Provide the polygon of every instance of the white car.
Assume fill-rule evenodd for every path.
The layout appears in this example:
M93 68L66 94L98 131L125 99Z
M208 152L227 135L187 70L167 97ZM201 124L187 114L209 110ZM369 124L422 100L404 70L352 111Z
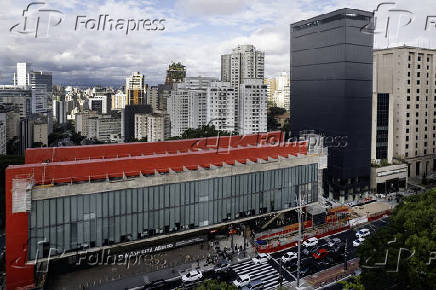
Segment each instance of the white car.
M259 253L256 257L252 258L252 260L254 263L255 264L265 263L272 257L269 254Z
M233 285L234 285L241 288L249 284L251 280L249 273L244 275L240 275L237 279L233 281Z
M360 229L356 234L357 239L358 238L362 238L366 237L370 235L370 233L369 229L363 228L364 229Z
M186 274L182 276L182 281L185 282L194 282L199 280L203 278L202 272L198 270L192 270Z
M353 246L356 247L360 246L365 240L364 238L360 237L359 238L353 241Z
M306 247L312 247L317 245L318 243L318 239L315 237L311 237L313 238L310 238L303 242L303 245Z
M282 262L285 263L298 258L298 254L295 252L288 252L284 254L281 259L282 259Z

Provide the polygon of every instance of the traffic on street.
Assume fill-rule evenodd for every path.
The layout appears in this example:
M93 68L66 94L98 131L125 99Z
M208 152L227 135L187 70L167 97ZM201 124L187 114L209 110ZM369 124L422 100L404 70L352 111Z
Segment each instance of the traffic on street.
M298 246L283 251L267 254L258 254L251 258L247 257L245 260L232 264L220 262L209 270L203 272L198 269L192 269L188 270L177 277L167 280L153 281L145 285L130 289L194 289L203 281L212 279L226 282L242 289L276 289L281 285L286 287L296 283L297 277ZM365 238L387 223L387 217L375 221L334 235L319 239L314 238L307 240L301 244L300 271L300 278L302 278L330 268L339 264L344 264L345 260L350 260L356 257L357 247L364 242ZM360 240L359 244L355 243Z

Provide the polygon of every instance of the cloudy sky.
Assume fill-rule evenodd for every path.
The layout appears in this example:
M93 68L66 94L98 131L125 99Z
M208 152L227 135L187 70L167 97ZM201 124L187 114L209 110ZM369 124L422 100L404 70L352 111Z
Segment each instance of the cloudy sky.
M155 84L164 82L165 71L171 61L181 61L187 68L188 76L220 76L220 55L229 52L238 44L253 44L259 49L265 51L265 64L266 76L272 76L282 71L289 71L289 24L337 9L345 7L376 11L377 23L375 47L383 47L407 44L432 48L436 48L436 0L365 1L349 0L188 0L125 1L107 0L94 1L64 0L37 0L46 4L33 4L26 13L28 22L24 28L23 10L33 1L0 0L3 8L0 13L0 84L11 84L16 62L31 62L34 70L53 71L55 84L72 85L122 85L126 76L133 71L143 72L147 83ZM108 14L108 18L132 20L131 24L143 19L164 19L165 30L149 31L142 29L126 32L126 26L104 31L90 30L94 19L98 20L100 14ZM35 39L36 20L39 15L38 37ZM386 33L386 25L388 16L390 25ZM89 20L87 29L84 25Z

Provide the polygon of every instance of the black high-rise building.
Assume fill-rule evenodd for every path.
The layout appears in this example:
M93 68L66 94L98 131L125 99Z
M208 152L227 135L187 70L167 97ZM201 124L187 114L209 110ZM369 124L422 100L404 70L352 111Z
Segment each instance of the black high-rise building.
M371 139L373 42L373 36L371 32L373 13L365 11L352 9L342 9L291 24L291 33L290 49L291 55L291 87L292 95L290 108L291 116L290 120L291 132L294 136L306 130L313 130L317 133L325 136L325 143L329 146L328 161L328 167L324 175L324 194L339 200L347 200L347 198L358 198L369 191Z

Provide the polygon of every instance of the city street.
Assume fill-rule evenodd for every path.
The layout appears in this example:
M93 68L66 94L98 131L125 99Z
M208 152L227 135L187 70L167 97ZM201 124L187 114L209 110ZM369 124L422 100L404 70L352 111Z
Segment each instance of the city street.
M203 278L195 282L183 283L181 277L187 271L180 271L178 276L175 275L168 279L161 279L157 281L152 281L145 287L139 284L132 288L131 279L129 285L123 285L123 281L114 281L112 284L116 283L117 287L124 287L128 289L194 289L200 282L205 280L214 279L231 283L240 275L249 275L251 280L261 280L264 284L264 289L276 289L280 284L280 274L283 278L282 283L283 286L295 286L297 274L297 260L295 259L285 263L281 263L281 259L284 254L288 252L297 252L297 246L289 249L271 254L271 258L267 261L263 263L256 264L248 257L238 262L234 263L226 270L218 272L214 271L212 267L201 267ZM319 239L318 246L313 248L307 254L303 254L304 246L302 248L300 278L302 278L330 268L336 265L344 263L345 245L347 248L347 260L355 259L357 247L353 246L353 241L356 240L356 232L360 229L366 228L370 230L371 234L386 224L388 218L383 218L378 220L325 238ZM325 257L319 259L315 259L312 254L314 251L325 248L328 253ZM332 248L327 245L328 239L338 238L342 241L334 246L336 253ZM104 287L111 287L111 283L102 285Z

